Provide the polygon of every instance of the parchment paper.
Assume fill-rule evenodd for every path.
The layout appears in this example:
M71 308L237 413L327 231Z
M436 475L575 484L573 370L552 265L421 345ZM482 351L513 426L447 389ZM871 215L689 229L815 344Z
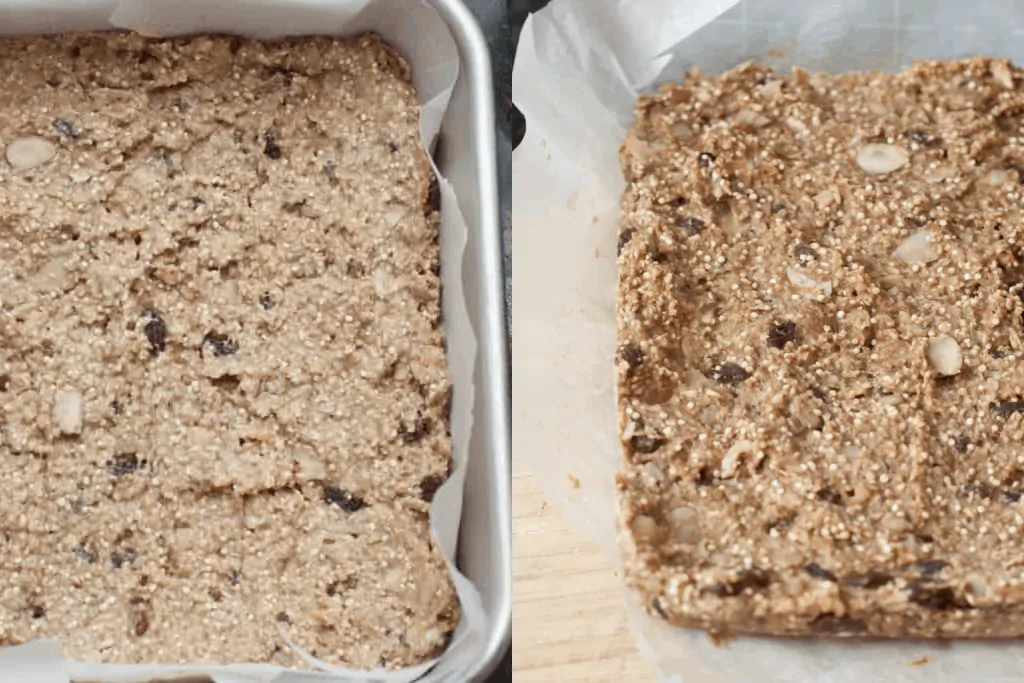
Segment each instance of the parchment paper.
M891 70L908 65L915 58L951 58L985 54L1024 61L1024 0L555 0L524 25L513 71L513 98L527 120L527 136L513 155L513 249L519 276L514 283L513 329L516 371L513 376L513 456L525 460L549 499L562 507L571 522L594 537L617 566L612 480L619 463L612 368L615 345L615 262L619 199L624 186L618 162L618 146L630 124L635 96L666 80L681 80L685 68L695 65L714 74L752 58L787 71L793 65L834 72L871 68ZM1024 649L1015 643L958 642L953 644L815 642L743 637L724 647L714 647L702 633L672 628L645 615L628 595L633 630L642 654L652 662L662 680L683 683L789 681L828 683L875 681L991 681L1024 679Z
M208 675L217 683L295 683L316 682L403 683L416 680L432 683L461 683L479 648L476 641L486 638L486 617L476 588L454 566L474 400L473 377L477 344L466 306L461 265L468 231L450 183L441 178L442 220L440 231L444 318L449 370L454 389L451 422L454 462L451 478L438 490L430 510L430 528L449 565L461 603L463 616L450 647L438 661L397 672L357 672L319 662L290 643L300 656L327 673L287 672L277 666L249 664L186 667L102 665L61 660L58 642L42 641L0 650L0 683L66 683L70 680L126 683L192 675ZM445 23L424 0L74 0L0 0L0 35L125 28L152 36L221 32L261 38L302 35L351 35L372 29L400 51L410 63L421 104L421 137L427 146L437 135L459 71L457 48Z

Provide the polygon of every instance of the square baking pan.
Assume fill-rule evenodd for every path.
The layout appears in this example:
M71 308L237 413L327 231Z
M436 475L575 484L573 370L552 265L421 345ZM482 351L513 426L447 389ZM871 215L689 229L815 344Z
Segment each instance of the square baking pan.
M467 310L479 344L475 361L473 418L456 560L461 571L478 589L488 621L486 636L475 640L475 650L455 681L481 680L495 668L510 643L511 614L510 455L511 448L508 338L504 312L501 239L498 221L498 195L491 64L486 41L470 10L459 0L423 0L434 8L450 32L460 55L460 70L433 154L439 169L452 184L469 232L461 266ZM60 17L60 27L92 28L117 2L102 1L77 3L44 1L18 13L0 4L0 35L26 32L25 26L45 29L53 17Z

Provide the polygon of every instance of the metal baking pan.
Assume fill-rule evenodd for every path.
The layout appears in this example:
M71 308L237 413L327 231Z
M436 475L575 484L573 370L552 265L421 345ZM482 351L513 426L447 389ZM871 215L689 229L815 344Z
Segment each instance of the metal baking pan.
M439 167L453 184L470 231L464 265L469 314L477 333L479 344L476 373L477 396L460 531L458 565L478 587L491 624L487 640L481 643L476 664L464 674L467 682L484 677L496 666L511 640L511 498L510 475L511 428L510 370L503 302L502 252L499 219L492 74L486 41L473 16L461 0L429 0L449 27L458 46L462 67L442 129L442 136L435 154ZM452 159L473 159L473 163L451 167Z
M468 313L478 341L474 380L475 390L473 421L459 535L457 560L460 570L478 589L488 618L487 637L476 639L472 662L459 672L459 682L482 680L496 667L511 641L511 497L510 474L511 428L510 366L504 305L491 64L486 41L470 10L459 0L424 0L435 9L449 29L459 52L460 70L433 154L439 168L452 184L469 231L462 267ZM98 6L115 6L117 1L99 0L74 8L58 2L41 2L27 14L61 13L68 23L90 27L95 18ZM0 6L0 34L12 26L4 8ZM35 18L33 26L46 25Z

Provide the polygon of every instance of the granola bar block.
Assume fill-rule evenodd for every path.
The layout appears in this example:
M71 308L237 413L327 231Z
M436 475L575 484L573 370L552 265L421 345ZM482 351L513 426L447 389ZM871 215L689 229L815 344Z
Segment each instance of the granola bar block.
M902 73L780 74L750 63L714 79L695 72L636 103L636 123L620 150L627 186L622 202L619 264L617 388L624 465L617 481L622 546L628 577L650 612L678 625L725 633L892 637L1007 637L1024 635L1024 454L1024 327L1024 75L1004 60L982 59L920 63Z
M0 646L55 637L67 657L115 663L271 662L295 666L286 639L328 662L360 669L418 664L441 653L459 618L459 604L443 558L430 539L428 505L450 470L449 397L440 312L438 225L429 165L419 137L419 108L406 63L378 37L316 38L267 43L224 37L161 40L111 33L0 40L0 151L0 473Z

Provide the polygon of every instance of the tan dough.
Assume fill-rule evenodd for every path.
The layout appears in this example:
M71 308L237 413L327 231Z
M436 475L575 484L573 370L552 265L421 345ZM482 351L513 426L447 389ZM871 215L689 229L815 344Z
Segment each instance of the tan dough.
M158 40L109 33L0 41L0 144L7 152L0 174L0 489L0 645L57 637L67 657L116 663L267 662L293 665L284 637L329 662L360 669L413 665L440 654L457 622L460 609L443 558L429 537L428 504L449 471L448 386L440 321L438 221L427 160L419 141L419 109L407 65L376 36L262 44L233 38Z
M782 75L748 64L715 79L696 73L637 102L636 123L620 154L628 185L623 199L620 243L618 399L624 468L617 481L626 575L651 611L675 624L723 633L746 632L792 635L998 637L1024 635L1024 344L1022 340L1024 215L1024 75L1004 61L979 59L922 63L900 74Z

